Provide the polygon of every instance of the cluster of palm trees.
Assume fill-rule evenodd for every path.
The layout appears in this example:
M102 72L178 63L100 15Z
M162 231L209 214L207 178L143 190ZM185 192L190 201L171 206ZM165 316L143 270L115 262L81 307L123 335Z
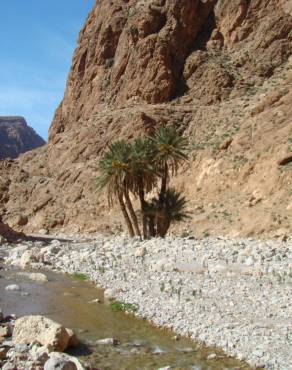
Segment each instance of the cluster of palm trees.
M189 159L187 155L188 149L187 140L179 134L175 127L161 127L151 136L135 139L131 144L122 139L111 144L99 163L100 175L98 179L98 190L106 188L109 206L113 206L115 200L118 200L130 237L138 236L145 239L152 237L164 237L173 221L181 221L189 217L186 207L187 203L185 198L180 192L169 186L170 177L176 174L181 164ZM130 194L139 199L140 205L140 214L135 213ZM152 194L150 200L148 194Z

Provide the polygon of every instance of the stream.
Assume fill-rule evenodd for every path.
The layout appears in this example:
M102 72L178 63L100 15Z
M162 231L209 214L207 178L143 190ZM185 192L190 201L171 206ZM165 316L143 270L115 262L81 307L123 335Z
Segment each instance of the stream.
M109 304L103 304L103 291L96 288L92 283L75 279L68 275L44 271L49 281L45 283L37 283L19 275L20 271L4 267L0 272L0 307L5 314L13 313L19 316L35 314L40 314L48 317L75 331L82 344L69 353L79 357L81 361L102 370L110 369L115 370L157 369L169 366L173 369L214 370L233 369L250 369L248 366L232 358L227 357L221 352L213 348L205 348L186 338L174 339L174 334L154 327L146 321L120 311L114 311ZM117 346L96 344L97 339L116 338L119 342ZM5 287L11 284L17 284L21 287L21 291L5 291ZM217 354L216 358L207 358L211 354Z

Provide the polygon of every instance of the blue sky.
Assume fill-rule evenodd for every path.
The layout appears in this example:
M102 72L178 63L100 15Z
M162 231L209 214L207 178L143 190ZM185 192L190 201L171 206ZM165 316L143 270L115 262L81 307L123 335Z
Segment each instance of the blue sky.
M63 97L67 75L71 64L72 55L76 45L78 34L89 12L94 4L94 0L2 0L0 6L1 17L0 30L0 115L20 115L25 117L29 125L33 127L41 136L47 139L48 130L56 108Z

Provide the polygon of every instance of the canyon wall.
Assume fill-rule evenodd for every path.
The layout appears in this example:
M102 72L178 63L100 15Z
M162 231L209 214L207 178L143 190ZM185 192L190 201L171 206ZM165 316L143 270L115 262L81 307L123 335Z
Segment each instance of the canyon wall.
M0 161L0 210L4 220L14 227L29 232L58 229L68 232L120 231L122 223L118 210L107 210L105 197L97 198L95 180L98 175L98 159L109 143L118 138L130 139L147 134L160 125L173 124L188 138L191 151L189 164L184 167L174 181L187 195L192 216L188 223L176 226L173 231L180 234L186 231L199 235L219 234L280 236L292 232L292 13L291 1L276 0L98 0L80 33L63 100L57 109L49 134L49 144L34 152L25 154L15 161Z

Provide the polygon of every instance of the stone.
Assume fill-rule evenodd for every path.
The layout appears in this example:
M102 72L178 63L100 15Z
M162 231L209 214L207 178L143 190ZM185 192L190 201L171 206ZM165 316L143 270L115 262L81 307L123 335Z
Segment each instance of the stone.
M49 231L46 229L40 229L39 231L38 229L38 234L41 235L45 235L49 234Z
M117 339L113 338L104 338L106 339L101 339L96 341L96 344L99 345L110 345L115 346L119 344L119 341Z
M245 263L247 266L251 266L254 265L254 259L250 256L246 258Z
M51 358L45 363L44 368L44 370L77 370L77 368L75 364L71 361L60 359L55 358Z
M30 355L33 360L39 362L44 363L48 360L49 356L49 353L52 352L52 348L48 346L40 346L37 344L33 346L30 351Z
M104 298L109 301L111 301L115 299L118 292L116 291L118 290L112 289L105 289L104 292Z
M68 347L77 347L80 343L80 342L77 336L73 330L68 328L66 328L67 334L68 332L69 338Z
M3 348L3 347L1 348L0 346L0 361L4 360L6 357L7 351L8 353L8 348Z
M36 282L43 283L48 282L48 279L46 275L42 273L19 273L20 276L23 276L31 280Z
M5 287L6 292L7 291L20 291L21 289L22 288L18 285L16 284L12 284Z
M138 249L135 251L135 257L144 257L147 253L147 249L144 247L142 247Z
M207 356L208 361L209 360L213 360L217 358L217 355L214 353L210 354Z
M53 352L49 354L50 359L47 361L44 367L44 370L85 370L84 368L78 360L77 358L64 353L54 352Z
M22 255L19 262L19 267L21 267L23 269L27 268L30 264L33 259L34 259L33 254L31 250L26 250Z
M8 336L9 330L8 332L8 327L6 326L2 327L1 325L0 327L0 338L3 338Z
M2 370L18 370L16 365L14 363L10 362L6 362L2 367Z
M25 226L28 222L28 218L27 216L23 214L18 214L20 215L16 215L16 217L13 223L18 226Z
M63 352L68 346L70 337L68 333L65 328L61 325L43 316L37 315L31 315L22 317L16 320L15 323L12 339L14 343L30 343L37 342L44 346L50 347L54 350Z

